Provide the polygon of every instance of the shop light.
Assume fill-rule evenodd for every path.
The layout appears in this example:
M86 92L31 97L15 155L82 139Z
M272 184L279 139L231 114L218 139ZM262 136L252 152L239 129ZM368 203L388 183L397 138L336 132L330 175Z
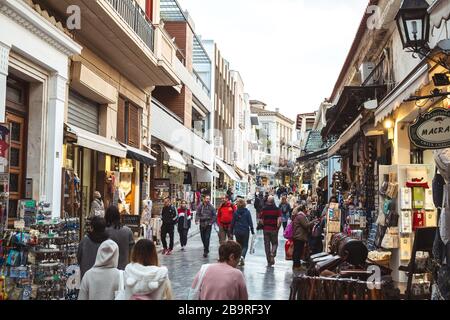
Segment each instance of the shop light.
M384 121L384 128L390 130L388 129L392 129L394 126L394 124L392 120L390 119L388 119Z

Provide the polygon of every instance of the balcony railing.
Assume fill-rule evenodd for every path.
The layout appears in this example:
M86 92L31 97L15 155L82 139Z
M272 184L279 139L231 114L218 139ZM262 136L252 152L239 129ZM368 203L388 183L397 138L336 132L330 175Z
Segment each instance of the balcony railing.
M154 53L154 41L155 29L152 23L148 18L143 10L135 0L107 0L114 8L117 12L134 31L149 48Z
M194 70L193 69L193 73L196 81L201 87L204 92L209 96L210 96L210 91L206 84L204 82L201 78L199 74Z

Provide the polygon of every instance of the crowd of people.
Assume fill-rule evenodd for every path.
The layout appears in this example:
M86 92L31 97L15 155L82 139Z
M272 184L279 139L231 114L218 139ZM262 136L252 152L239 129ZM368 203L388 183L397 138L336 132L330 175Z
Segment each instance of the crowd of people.
M311 253L321 252L323 248L323 239L322 232L325 221L321 210L314 206L314 200L303 192L298 193L286 188L255 194L254 205L256 212L257 227L245 199L240 198L234 199L232 193L225 195L217 208L213 207L209 194L203 197L195 212L191 212L186 201L182 201L178 209L173 205L170 198L165 199L161 214L162 225L161 229L162 255L171 255L174 249L175 228L177 228L182 252L187 245L189 232L193 220L198 225L203 245L203 257L207 258L210 251L210 241L213 228L218 227L217 233L220 245L218 262L214 264L205 264L197 274L192 284L190 296L197 290L197 299L246 300L248 296L243 273L236 267L245 265L245 259L249 250L250 236L255 234L255 228L263 232L264 246L268 267L274 267L278 248L279 233L282 227L285 237L293 242L293 251L292 255L294 271L301 267L301 262ZM128 227L121 224L118 207L112 206L104 210L100 195L95 193L95 208L91 213L90 222L91 230L81 241L77 257L80 267L81 279L80 300L171 300L173 296L167 268L160 266L156 244L148 239L142 239L135 243L133 232ZM276 195L280 201L277 206Z

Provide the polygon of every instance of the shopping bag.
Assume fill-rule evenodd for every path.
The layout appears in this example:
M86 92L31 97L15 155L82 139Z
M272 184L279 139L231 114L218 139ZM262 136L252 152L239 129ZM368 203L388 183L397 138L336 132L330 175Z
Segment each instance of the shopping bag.
M288 240L285 245L285 252L286 260L288 261L292 261L293 259L294 245L294 241L292 240Z
M203 282L204 277L210 265L208 264L202 265L200 273L200 274L196 284L195 288L191 288L189 289L188 298L187 300L199 300L200 298L200 289Z
M251 254L255 254L255 248L256 236L254 233L251 237L250 248L249 253Z
M289 240L293 238L293 222L290 222L287 226L285 230L283 235L285 239Z

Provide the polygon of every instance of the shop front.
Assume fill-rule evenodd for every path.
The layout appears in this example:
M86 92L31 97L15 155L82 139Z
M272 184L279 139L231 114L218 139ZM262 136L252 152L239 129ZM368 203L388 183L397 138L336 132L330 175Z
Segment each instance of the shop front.
M214 198L215 204L217 205L221 203L223 198L227 193L230 189L236 197L236 186L240 187L241 178L236 172L234 168L223 161L217 157L216 158L217 171L219 174L219 178L216 179Z
M0 39L0 122L4 128L2 133L1 178L1 208L0 223L6 226L13 226L14 221L20 218L19 203L23 200L44 201L51 204L52 214L56 217L61 217L60 192L62 157L62 136L64 117L64 104L66 100L66 85L69 77L68 60L71 56L81 52L81 47L68 36L47 16L42 15L31 6L20 1L3 1L0 17L0 27L2 31ZM32 20L33 29L29 27Z
M161 212L164 197L170 197L173 204L178 206L181 200L186 200L192 209L196 209L196 206L200 203L202 195L211 195L213 188L213 178L216 174L212 167L213 161L212 145L191 130L184 126L181 119L156 99L152 99L151 120L152 149L157 153L157 161L156 166L152 168L151 183L152 200L154 201L153 212L153 216L159 216Z

